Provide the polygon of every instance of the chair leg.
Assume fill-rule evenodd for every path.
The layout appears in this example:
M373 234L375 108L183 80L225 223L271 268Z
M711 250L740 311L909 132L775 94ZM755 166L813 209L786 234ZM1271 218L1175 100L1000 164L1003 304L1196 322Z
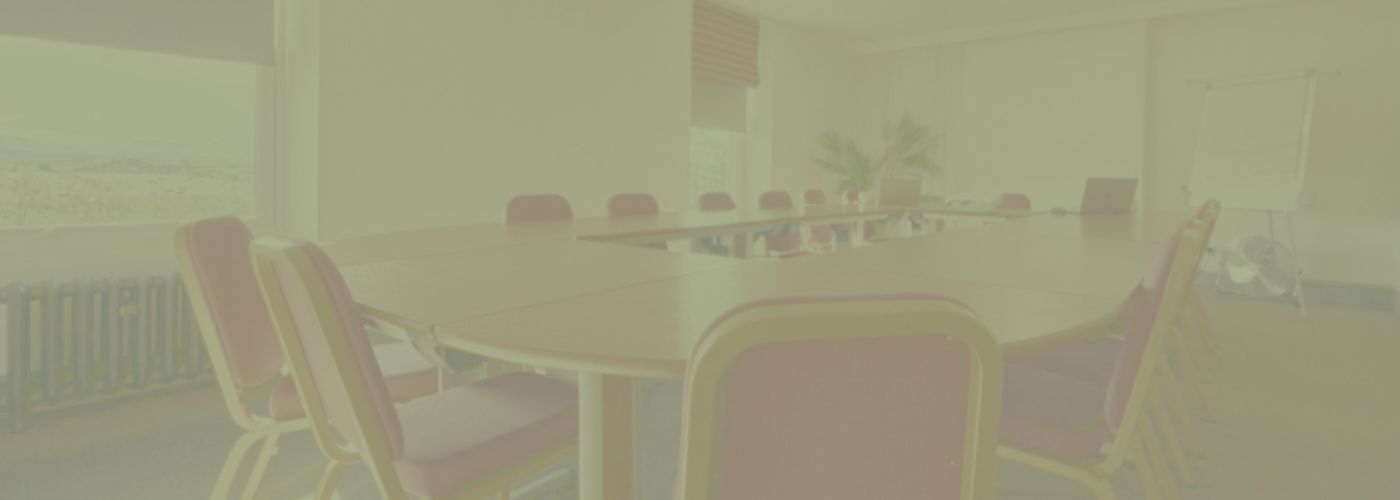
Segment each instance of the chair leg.
M1138 431L1143 438L1148 461L1140 465L1153 468L1154 476L1158 478L1157 483L1163 500L1175 500L1180 498L1177 484L1167 462L1162 449L1162 445L1149 418L1143 418L1138 424Z
M1207 361L1215 354L1194 319L1188 314L1183 314L1181 320L1173 329L1173 336L1179 336L1180 349L1189 352L1195 365L1201 370L1203 379L1208 379L1211 375L1208 371Z
M1191 369L1199 371L1203 370L1203 364L1199 361L1205 358L1204 352L1193 346L1192 336L1189 328L1181 325L1177 325L1171 329L1167 338L1167 345L1175 352L1183 365L1189 365Z
M1163 360L1160 365L1162 370L1161 376L1157 380L1161 385L1167 396L1166 405L1175 415L1176 421L1180 424L1182 443L1189 454L1195 457L1200 457L1204 455L1201 450L1199 437L1196 430L1195 416L1190 412L1174 370L1169 362Z
M1140 432L1135 438L1132 454L1134 468L1138 473L1147 500L1162 500L1162 494L1158 486L1158 479L1153 471L1152 462L1147 451L1146 440Z
M1177 436L1173 419L1167 410L1161 390L1155 390L1150 393L1153 416L1152 420L1156 422L1169 456L1182 483L1188 485L1195 485L1196 483L1193 470L1188 460L1181 441Z
M241 436L234 444L229 453L211 494L211 500L227 500L234 480L251 446L269 436L263 431L249 431ZM250 490L255 489L256 485L250 484L245 487Z
M335 494L335 490L344 471L348 467L349 463L331 460L323 471L313 498L316 500L332 500Z
M1190 358L1182 357L1181 372L1189 385L1195 397L1199 411L1203 419L1209 422L1214 422L1214 414L1206 397L1203 385L1201 381L1197 367Z
M257 487L261 482L271 458L277 453L277 445L280 439L281 433L275 433L270 435L264 440L259 454L255 462L244 490L242 497L243 500L252 500Z

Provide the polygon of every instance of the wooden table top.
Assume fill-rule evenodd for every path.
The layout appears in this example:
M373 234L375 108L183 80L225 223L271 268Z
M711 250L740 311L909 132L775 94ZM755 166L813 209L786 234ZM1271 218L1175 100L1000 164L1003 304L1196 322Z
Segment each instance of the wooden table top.
M362 263L338 264L356 299L370 316L406 329L431 332L434 327L469 317L548 302L677 276L701 270L737 266L743 261L714 256L680 253L565 239L556 241L492 247Z
M424 257L473 250L569 240L571 236L555 232L532 230L528 228L510 227L499 224L475 224L429 228L373 235L342 240L326 244L323 249L341 266L353 264Z
M748 262L512 310L470 318L438 327L433 337L447 345L491 356L547 366L633 376L680 377L699 338L719 314L746 302L779 296L911 292L938 292L958 299L976 312L1007 350L1030 349L1041 343L1055 341L1053 333L1107 314L1119 303L1120 299L1039 291L909 275L837 268L816 259L776 262Z
M1150 242L1100 239L1046 237L970 228L887 242L816 257L812 259L845 268L907 274L1017 288L1104 297L1123 297L1137 284L1147 263L1157 253L1158 245Z
M327 246L368 316L435 339L448 345L512 361L622 375L679 376L696 340L717 315L740 303L777 296L936 291L962 301L974 309L1008 350L1026 349L1053 339L1056 331L1093 320L1112 310L1139 280L1158 245L1130 237L1138 225L1106 222L1103 234L1121 234L1121 239L1078 237L1066 233L1064 221L1035 222L1016 229L970 228L787 261L748 261L576 240L581 227L682 225L711 215L689 213L655 217L670 222L585 222L566 227L549 224L510 227L495 225L449 227L356 239ZM884 211L810 208L767 215L765 221L820 220L847 214L864 218ZM721 227L724 219L753 220L742 212L714 214L703 228Z
M1109 239L1154 242L1165 241L1191 214L1182 212L1155 212L1125 216L1040 214L984 226L988 230L1012 232L1032 236L1096 239Z
M708 236L725 235L759 230L778 225L813 222L838 223L885 218L900 213L900 209L841 205L813 205L780 210L740 209L718 212L685 211L679 212L664 212L656 215L583 217L556 223L521 224L516 227L557 234L566 234L581 239L615 242L634 242L685 239Z

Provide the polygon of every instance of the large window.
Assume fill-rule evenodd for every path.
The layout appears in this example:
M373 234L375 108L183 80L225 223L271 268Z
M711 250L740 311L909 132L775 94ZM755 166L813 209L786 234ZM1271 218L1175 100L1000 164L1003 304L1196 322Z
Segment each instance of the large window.
M266 76L259 65L13 37L0 38L0 179L0 228L165 222L218 214L255 215L257 208L256 169L264 155L259 153L260 83Z
M738 177L743 159L744 133L722 129L692 127L690 134L690 176L691 200L697 199L703 193L715 191L736 195L738 190Z

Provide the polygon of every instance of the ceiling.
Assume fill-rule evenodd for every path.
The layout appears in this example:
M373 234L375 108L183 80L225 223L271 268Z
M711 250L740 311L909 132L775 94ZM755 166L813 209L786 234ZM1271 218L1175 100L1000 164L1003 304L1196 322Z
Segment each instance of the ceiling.
M851 37L866 42L922 36L934 36L1040 23L1050 24L1073 19L1131 17L1155 17L1153 13L1181 10L1206 10L1249 3L1262 3L1257 0L720 0L730 5L762 17L797 24Z

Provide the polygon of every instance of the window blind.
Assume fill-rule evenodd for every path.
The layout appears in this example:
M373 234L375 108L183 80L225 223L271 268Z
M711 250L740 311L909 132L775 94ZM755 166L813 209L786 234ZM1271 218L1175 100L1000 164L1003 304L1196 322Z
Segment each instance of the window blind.
M692 73L694 79L745 87L756 87L759 82L758 59L759 35L759 20L726 8L707 0L695 0L693 6Z

